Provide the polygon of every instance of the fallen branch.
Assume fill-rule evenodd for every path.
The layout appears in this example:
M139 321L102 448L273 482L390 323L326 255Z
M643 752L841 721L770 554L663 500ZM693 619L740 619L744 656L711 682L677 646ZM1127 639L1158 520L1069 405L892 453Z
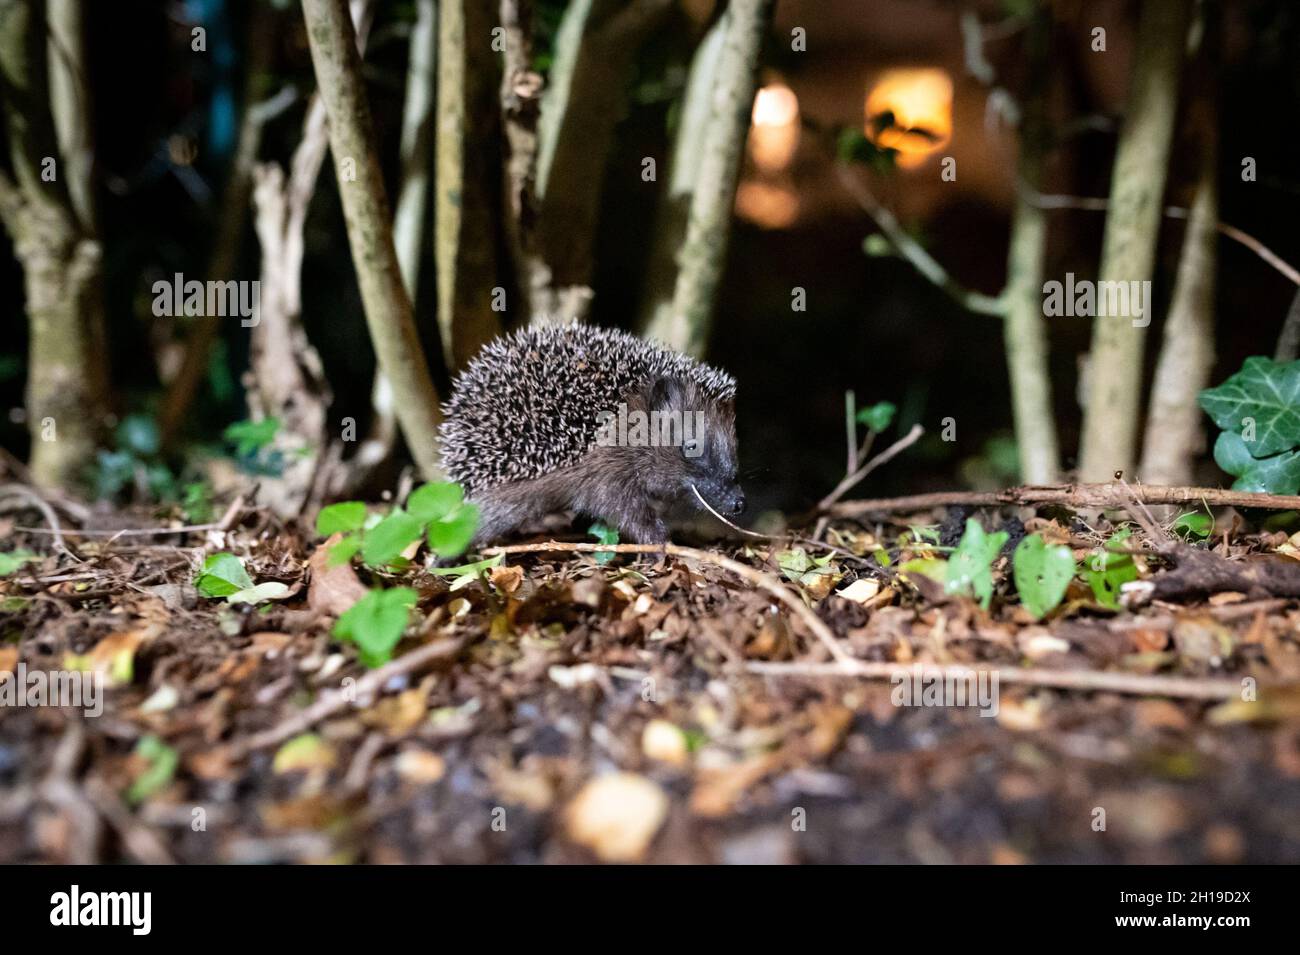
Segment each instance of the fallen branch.
M921 666L926 675L942 676L944 680L966 681L984 674L995 675L1000 683L1145 696L1160 696L1189 699L1214 700L1240 699L1242 691L1241 683L1231 680L1151 676L1103 671L994 667L972 667L956 664ZM878 679L910 678L919 665L850 660L845 662L810 663L750 662L744 668L749 672L772 677L844 677Z
M1300 598L1300 563L1280 558L1269 560L1229 560L1212 551L1180 546L1169 556L1177 566L1144 582L1125 585L1126 596L1131 588L1134 594L1161 600L1172 600L1227 591L1240 592L1254 598L1270 597L1285 598Z
M48 532L45 528L35 529L39 532L47 532L52 536L55 549L80 561L67 547L64 539L62 526L53 508L38 494L30 488L18 483L0 483L0 498L10 495L21 497L40 513L49 526Z
M1200 487L1126 486L1116 482L1088 484L1071 484L1052 486L1023 486L987 492L971 491L941 492L871 500L851 501L835 504L827 512L836 517L860 517L868 514L900 513L952 506L991 506L1004 505L1027 506L1053 504L1076 508L1127 508L1134 499L1150 505L1196 503L1214 506L1253 507L1272 510L1300 509L1300 496L1274 495Z
M924 428L917 423L908 433L871 460L845 476L834 489L819 502L818 511L829 510L845 494L875 470L915 443L924 434Z
M566 552L644 554L663 554L694 559L722 567L769 593L792 611L827 649L835 660L847 664L856 662L826 624L788 588L766 573L722 555L707 551L670 544L601 544L553 542L485 548L483 555L530 553L554 551Z
M233 743L230 750L231 759L237 759L251 752L279 744L309 729L316 724L353 706L379 691L393 678L411 673L433 662L456 656L464 646L465 640L454 638L439 640L416 649L364 675L348 691L334 690L324 692L316 702L273 727Z

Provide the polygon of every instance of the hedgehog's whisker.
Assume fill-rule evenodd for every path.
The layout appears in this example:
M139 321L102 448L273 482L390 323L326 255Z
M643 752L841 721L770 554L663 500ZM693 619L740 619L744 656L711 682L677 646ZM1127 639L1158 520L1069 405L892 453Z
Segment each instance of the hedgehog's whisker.
M711 506L693 483L689 485L703 507L724 524L737 531L748 536L760 539L768 540L772 539L770 536L749 530L738 526L718 512Z

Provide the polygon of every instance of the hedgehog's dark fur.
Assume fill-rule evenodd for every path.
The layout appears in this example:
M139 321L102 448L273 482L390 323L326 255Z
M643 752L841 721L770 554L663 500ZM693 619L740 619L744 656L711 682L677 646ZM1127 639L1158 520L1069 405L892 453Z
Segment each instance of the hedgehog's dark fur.
M696 505L690 486L695 485L717 510L735 512L743 498L735 484L734 379L725 373L624 332L582 325L529 328L489 343L455 380L441 431L443 467L482 509L478 544L501 536L554 510L571 510L610 522L629 540L666 540L668 520L683 502ZM616 412L621 403L633 409L702 413L704 452L689 461L680 447L604 447L597 442L602 413Z

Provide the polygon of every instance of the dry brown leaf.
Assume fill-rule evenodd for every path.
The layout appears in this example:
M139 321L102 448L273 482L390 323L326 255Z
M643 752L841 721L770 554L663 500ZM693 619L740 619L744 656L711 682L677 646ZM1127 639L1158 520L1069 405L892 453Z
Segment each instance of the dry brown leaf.
M760 755L731 766L703 769L697 775L697 781L690 798L690 810L696 815L709 818L715 818L728 814L742 795L750 788L783 764L783 756L778 752Z
M411 731L423 721L427 713L426 697L428 690L422 686L407 690L394 696L383 698L361 714L362 721L367 725L385 730L392 737L402 736Z
M501 564L489 569L489 576L492 584L499 590L507 595L514 594L521 586L524 576L522 567L517 565L506 566Z
M342 534L335 534L316 549L308 561L311 577L308 593L308 605L312 610L331 616L338 617L367 594L367 589L357 576L349 562L332 567L328 566L328 550L342 538Z

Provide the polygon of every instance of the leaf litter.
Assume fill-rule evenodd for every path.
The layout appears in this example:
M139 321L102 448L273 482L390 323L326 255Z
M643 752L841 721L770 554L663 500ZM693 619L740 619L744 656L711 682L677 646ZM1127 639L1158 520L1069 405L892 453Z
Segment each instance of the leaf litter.
M1142 528L1056 514L1032 517L1012 541L991 516L967 517L948 538L923 523L831 526L828 547L775 541L716 549L791 589L861 666L973 668L1046 675L1044 685L1001 682L994 715L968 705L898 705L898 682L842 672L799 614L721 565L677 556L623 553L603 538L598 553L509 553L447 569L394 558L382 534L372 569L331 562L328 552L363 519L346 510L328 515L329 540L247 513L216 540L194 533L179 546L97 539L77 543L81 564L42 554L48 543L9 527L0 548L23 555L0 581L0 671L99 673L103 712L93 717L74 707L0 706L0 861L361 862L1300 862L1300 606L1281 584L1300 572L1300 536L1248 529L1240 522L1183 522L1195 559L1172 557ZM1157 686L1211 687L1209 697L1070 684L1088 675L1155 680ZM275 599L228 601L229 596L275 582ZM1248 571L1216 590L1214 560ZM440 514L459 503L425 501ZM368 614L375 628L349 626Z

